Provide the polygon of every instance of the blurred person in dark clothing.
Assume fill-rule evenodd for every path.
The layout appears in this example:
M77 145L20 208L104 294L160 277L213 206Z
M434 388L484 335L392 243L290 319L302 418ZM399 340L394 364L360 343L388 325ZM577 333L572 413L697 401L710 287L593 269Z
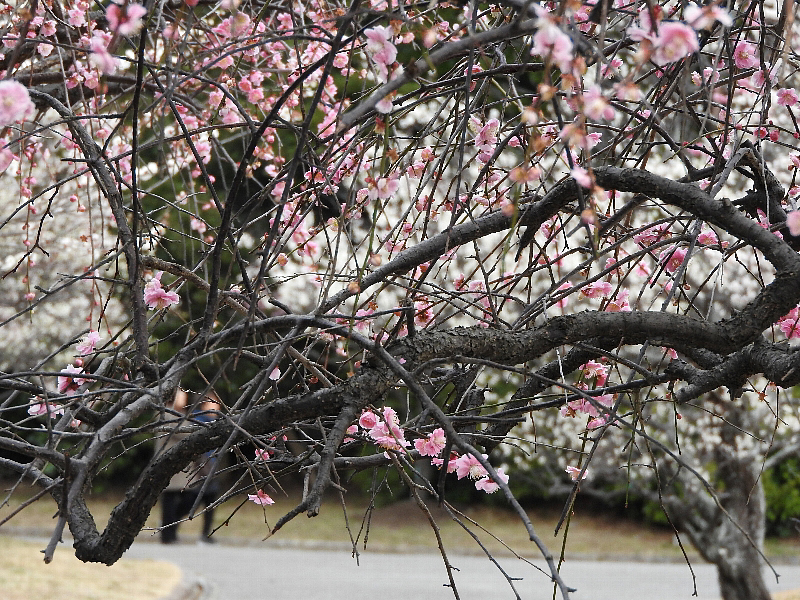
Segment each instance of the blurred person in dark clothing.
M210 452L201 456L184 469L173 476L161 496L162 517L161 542L165 544L176 543L179 522L188 515L198 499L206 479L211 474L216 458ZM215 419L214 413L218 408L218 398L212 390L206 393L204 398L179 389L172 404L168 408L187 417L178 423L177 427L188 423L206 423ZM209 507L216 500L218 493L218 484L212 479L205 487L198 504L203 506L203 527L200 541L214 544L212 534L214 509ZM166 451L188 435L187 433L171 433L158 440L157 452Z

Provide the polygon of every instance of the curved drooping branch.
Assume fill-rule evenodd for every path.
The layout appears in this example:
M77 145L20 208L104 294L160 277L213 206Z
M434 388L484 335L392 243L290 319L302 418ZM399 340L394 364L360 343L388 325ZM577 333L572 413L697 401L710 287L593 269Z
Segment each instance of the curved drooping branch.
M102 534L98 533L82 499L78 498L67 520L74 536L77 554L81 559L108 563L116 561L132 542L171 476L185 467L198 456L221 445L236 428L254 435L268 433L292 423L323 415L335 415L347 404L360 409L379 399L396 381L383 367L365 366L360 374L339 385L308 394L278 399L264 406L256 407L240 420L234 416L220 420L193 434L156 458L146 469L139 481L131 489L123 502L114 509L106 529ZM419 333L412 338L402 339L389 348L392 355L417 368L427 361L445 358L457 362L459 357L480 358L508 364L517 364L537 359L554 348L586 340L605 339L606 345L650 343L667 346L693 343L717 352L728 353L734 349L734 343L726 333L726 327L685 316L663 313L607 313L585 312L551 319L546 325L530 331L502 331L477 327Z
M113 510L105 530L99 533L82 497L75 502L72 511L68 516L68 524L75 540L74 545L77 557L82 560L112 564L122 556L144 525L159 496L173 475L183 469L197 457L222 445L236 429L244 430L253 435L275 431L289 424L322 415L335 414L348 402L362 407L383 395L390 383L381 370L370 369L338 386L299 396L290 396L256 408L249 412L246 418L236 423L235 417L218 420L184 439L155 458L146 468L135 485L131 486L123 501Z

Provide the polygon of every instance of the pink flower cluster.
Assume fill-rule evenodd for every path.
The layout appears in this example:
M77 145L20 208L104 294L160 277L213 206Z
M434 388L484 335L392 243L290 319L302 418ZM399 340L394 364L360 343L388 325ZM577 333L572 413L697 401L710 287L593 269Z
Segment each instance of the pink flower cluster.
M678 22L663 22L658 29L658 34L654 41L654 51L652 59L655 64L661 66L676 62L699 51L699 43L696 32L688 25Z
M632 310L629 303L629 290L625 289L619 292L615 297L609 300L605 307L605 311L610 312L631 312Z
M89 62L104 74L114 74L117 68L117 59L108 51L108 45L111 39L110 35L103 32L96 32L90 41L90 53Z
M756 67L759 63L759 56L757 46L751 42L743 40L736 45L733 56L734 62L737 68L742 70Z
M441 428L437 428L426 438L419 438L414 440L414 446L421 456L437 457L442 451L446 444L446 436L444 430Z
M571 39L558 25L553 17L543 8L534 4L539 20L539 26L532 39L531 54L547 58L563 72L570 72L573 56L573 43Z
M786 315L777 321L778 326L787 338L787 339L800 338L800 308L795 307Z
M495 118L491 118L483 125L476 119L470 120L470 129L474 131L474 142L476 147L479 151L478 160L485 164L491 159L498 142L497 134L499 130L500 124L499 120Z
M592 417L587 425L587 429L594 429L604 425L607 421L606 415L602 413L601 406L609 407L613 402L613 395L609 394L595 396L591 401L585 396L568 402L560 411L562 416L574 418L580 413ZM608 377L608 368L600 362L589 361L580 367L581 374L587 379L593 379L596 387L604 386ZM574 387L587 391L590 387L584 382L579 382Z
M593 298L608 297L611 293L613 289L612 284L608 282L596 281L597 282L592 282L586 285L581 288L581 293L588 298Z
M363 412L358 421L358 426L353 425L347 430L347 434L356 434L359 426L368 436L380 446L388 450L403 451L410 445L405 439L405 432L400 426L396 412L391 407L383 407L378 413L368 410ZM489 477L487 472L474 455L459 455L453 451L447 465L447 473L456 473L458 480L467 477L476 480L475 488L490 494L499 489L499 485ZM427 437L414 439L414 446L421 456L430 457L433 465L442 468L444 460L438 457L446 446L446 434L442 428L436 428ZM500 467L496 471L498 476L504 483L508 483L508 477Z
M798 93L795 89L789 88L782 88L777 90L776 94L777 98L777 104L789 107L796 105L799 99Z
M399 419L396 412L390 407L383 407L378 415L373 412L368 410L363 412L358 421L359 426L366 430L367 435L378 445L384 449L403 452L410 444L405 438L405 432L399 425Z
M168 308L179 303L179 297L177 293L173 291L168 291L163 288L160 280L164 272L157 272L153 278L144 286L144 300L148 308L158 310Z
M639 246L644 247L650 246L652 244L670 237L669 226L668 224L661 224L652 226L634 236L634 240Z
M475 480L475 486L477 490L489 493L493 493L499 489L499 484L488 476L488 472L474 455L470 454L466 454L449 461L448 468L448 472L451 472L450 463L452 463L458 479L462 479L466 477ZM495 470L499 479L504 483L508 483L509 478L504 472L501 467ZM487 460L487 455L483 454L482 457Z
M384 82L388 81L389 67L395 62L397 54L397 50L392 41L394 38L394 34L390 27L377 26L364 32L368 40L366 46L366 50L376 65L379 79Z

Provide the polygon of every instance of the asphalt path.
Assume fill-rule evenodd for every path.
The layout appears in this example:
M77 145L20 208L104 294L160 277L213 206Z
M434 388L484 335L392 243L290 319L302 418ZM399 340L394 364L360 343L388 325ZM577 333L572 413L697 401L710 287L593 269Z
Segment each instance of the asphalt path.
M241 546L194 544L163 545L137 541L125 555L132 558L147 558L170 561L181 567L188 581L194 580L202 583L204 600L265 600L269 599L334 600L380 599L385 600L435 599L453 597L447 585L447 575L440 556L426 553L404 554L361 552L357 562L347 550L313 550L275 547L268 542L257 546ZM720 598L715 569L710 564L692 563L694 578L687 564L587 561L565 561L561 571L566 583L577 590L570 596L576 600L713 600ZM478 600L515 598L511 588L497 567L484 557L454 555L449 558L456 569L455 582L462 600ZM499 561L502 568L511 576L521 599L540 600L552 598L553 586L542 572L544 561L534 562L534 566L513 558L504 558ZM800 566L778 565L780 584L766 571L771 591L800 589ZM693 596L695 583L698 595Z

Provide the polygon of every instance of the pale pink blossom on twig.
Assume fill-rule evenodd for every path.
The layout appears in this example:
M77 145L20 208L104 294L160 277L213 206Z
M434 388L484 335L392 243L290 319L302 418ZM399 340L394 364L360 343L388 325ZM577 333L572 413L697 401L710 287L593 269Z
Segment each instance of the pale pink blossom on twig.
M584 471L582 478L581 475L581 469L577 467L573 466L568 466L565 470L566 473L568 473L573 481L577 481L580 476L582 479L586 479L588 475L588 470Z
M248 494L248 499L258 505L264 506L273 504L276 502L262 490L258 489L256 494Z
M168 308L179 303L179 297L177 293L173 291L168 291L163 288L160 279L164 272L159 272L145 285L144 292L144 301L149 308L158 310Z
M93 352L97 343L101 340L101 334L97 331L90 331L85 338L84 338L77 344L76 349L81 356L87 355Z
M736 67L740 69L747 69L752 68L759 64L758 51L757 47L753 43L746 41L740 41L735 48L733 57Z

